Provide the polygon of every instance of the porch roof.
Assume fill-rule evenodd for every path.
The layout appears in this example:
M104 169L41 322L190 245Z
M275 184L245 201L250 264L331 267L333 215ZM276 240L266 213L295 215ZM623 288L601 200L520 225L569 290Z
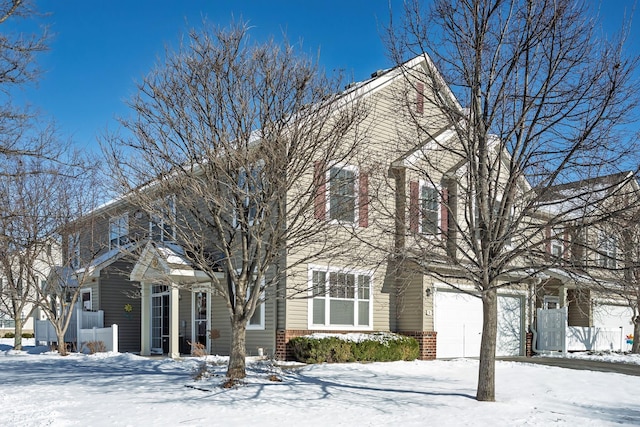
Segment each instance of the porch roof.
M215 277L211 277L205 272L194 267L192 263L188 258L183 247L174 243L149 241L146 245L134 266L130 274L130 281L147 282L157 280L169 280L175 283L188 284L205 283L224 279L224 273L214 273Z

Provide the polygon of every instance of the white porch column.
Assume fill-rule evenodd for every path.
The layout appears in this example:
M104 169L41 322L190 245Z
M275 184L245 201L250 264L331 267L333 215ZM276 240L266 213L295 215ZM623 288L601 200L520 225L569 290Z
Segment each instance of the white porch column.
M179 290L176 286L171 286L170 291L170 299L169 326L170 328L169 333L170 337L169 346L169 356L172 358L179 358Z
M150 317L151 313L150 302L151 304L150 285L145 282L141 282L141 350L140 354L143 356L149 356L150 354L151 336L150 338L151 326L151 321Z

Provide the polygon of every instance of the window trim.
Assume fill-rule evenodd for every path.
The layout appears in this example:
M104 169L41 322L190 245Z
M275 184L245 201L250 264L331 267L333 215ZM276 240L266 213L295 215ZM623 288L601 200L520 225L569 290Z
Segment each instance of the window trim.
M248 210L250 206L250 190L248 187L248 181L245 167L241 167L238 176L238 188L246 193L243 199L243 204ZM263 191L263 182L264 176L258 178L258 174L262 174L264 169L264 160L259 160L256 167L251 170L257 172L257 173L253 180L261 187L256 190L258 194ZM248 226L251 227L255 224L259 224L264 216L264 212L261 208L260 203L256 202L255 210L256 211L253 217L249 216ZM238 210L234 200L232 224L233 228L239 228L238 215ZM244 175L245 176L243 185L241 185L240 178Z
M418 180L419 184L418 205L419 209L418 216L418 229L419 233L425 236L438 238L442 236L442 207L443 203L442 196L442 190L440 186L434 185L423 180ZM436 208L435 210L437 217L435 225L436 227L435 233L424 230L425 209L423 207L424 200L423 193L424 189L429 189L435 191L436 201Z
M600 232L598 238L598 258L597 262L599 267L607 269L613 269L617 268L617 257L618 247L617 238L614 236L605 234L604 232Z
M358 166L341 163L333 163L327 169L325 177L326 191L327 196L325 202L326 217L330 223L335 224L353 225L355 227L359 226L360 222L359 218L360 212L360 190L359 186L360 172ZM331 174L333 168L338 168L341 170L345 170L353 172L353 219L350 221L346 221L332 218L331 212Z
M149 236L151 240L155 241L166 242L170 242L175 241L176 237L176 232L175 228L170 223L171 230L170 237L165 236L165 231L166 221L164 217L159 217L153 213L150 213L149 218ZM176 201L174 195L170 195L165 198L165 201L168 201L169 206L171 212L169 212L174 222L176 218ZM153 232L154 225L155 223L160 231L160 239L156 240ZM159 201L154 204L157 206L161 206L162 201ZM154 217L158 218L159 222L154 221Z
M129 216L127 211L123 214L115 217L110 218L109 223L109 250L119 248L129 243ZM121 232L114 239L112 236L112 231L115 224L116 230ZM119 222L124 219L124 228Z
M328 266L324 266L309 264L308 269L308 292L307 319L308 329L313 330L365 331L369 331L373 330L374 280L374 274L371 270L352 268L343 268ZM334 298L330 297L329 280L329 273L338 273L353 274L355 287L354 295L354 299L338 298ZM324 293L325 309L325 324L317 324L313 323L313 308L314 300L321 298L313 295L314 291L313 272L323 272L327 274ZM349 325L330 324L330 302L332 299L341 301L348 300L352 300L354 305L354 323ZM361 275L369 277L369 299L358 299L358 279ZM357 310L359 301L368 301L368 325L358 325L357 320L359 313Z
M74 269L80 268L81 261L80 260L80 232L76 231L68 235L68 241L67 254L69 262L70 267Z
M246 330L266 330L266 312L265 307L266 303L264 285L265 287L265 279L263 276L260 283L260 286L263 290L260 297L261 302L255 307L254 314L247 321ZM260 317L260 324L251 324L251 318L259 311ZM247 299L250 298L251 289L250 286L247 290ZM235 293L235 283L234 285L234 295Z
M82 310L85 311L92 311L93 307L92 288L85 288L87 289L82 289L79 296L79 300L82 304ZM84 295L89 293L89 297L88 301L84 301ZM85 307L85 302L89 302L90 307Z

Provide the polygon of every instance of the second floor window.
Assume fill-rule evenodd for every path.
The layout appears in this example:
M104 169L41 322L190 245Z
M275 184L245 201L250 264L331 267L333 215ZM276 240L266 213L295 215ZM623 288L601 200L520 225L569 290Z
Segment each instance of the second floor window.
M244 199L242 203L241 209L236 209L234 213L234 220L236 227L240 221L245 223L250 226L253 225L256 220L260 220L260 212L265 208L261 205L264 203L263 192L263 166L264 162L260 162L256 165L254 165L249 169L244 167L240 172L238 178L238 185L240 189L244 194Z
M616 268L617 247L617 243L615 237L602 234L599 240L598 261L599 267L610 268Z
M556 228L552 229L553 237L550 243L550 252L553 258L556 259L562 258L564 253L563 230Z
M345 223L353 223L356 221L357 207L357 192L356 185L357 181L356 170L354 167L342 166L335 166L330 168L328 181L329 187L329 219L332 220Z
M80 236L79 232L69 234L68 239L68 258L70 267L76 269L80 267Z
M150 226L150 230L149 230L151 239L155 241L173 241L175 238L175 233L172 225L175 221L175 197L169 196L162 202L158 202L154 210L151 215Z
M111 219L109 223L109 229L110 249L121 247L129 242L128 237L129 231L129 227L128 214L124 214L124 215Z
M420 202L421 212L420 231L425 234L437 235L439 232L440 208L439 197L439 193L437 189L433 187L425 185L421 186Z

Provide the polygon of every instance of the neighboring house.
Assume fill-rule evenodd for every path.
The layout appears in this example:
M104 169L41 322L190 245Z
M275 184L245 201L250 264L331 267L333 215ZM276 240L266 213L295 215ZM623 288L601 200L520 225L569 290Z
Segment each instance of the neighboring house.
M9 262L5 265L13 265L14 275L19 275L18 271L22 269L29 269L28 273L24 272L21 279L24 283L30 282L32 284L24 287L25 292L22 292L22 297L18 298L24 300L22 312L23 324L23 333L34 333L34 320L43 320L44 316L41 314L36 306L36 302L39 297L36 287L41 287L46 280L52 265L60 262L60 246L56 240L52 239L48 244L39 246L35 249L30 249L33 253L28 256L21 257L16 256L14 262ZM3 301L0 305L0 337L9 332L14 333L15 321L7 308L11 306L11 298L8 292L7 279L0 270L0 297ZM18 264L22 262L22 267ZM23 265L27 263L30 265Z
M351 164L336 163L326 175L316 173L314 164L310 163L307 178L320 183L313 214L315 218L337 224L334 238L341 239L339 227L350 226L357 239L343 238L351 247L350 255L315 260L289 269L296 254L287 254L282 261L286 276L276 289L268 289L265 302L257 308L247 327L246 346L248 354L272 354L279 358L289 358L288 342L291 338L316 332L334 333L391 331L415 337L420 343L422 360L440 357L474 357L479 355L482 320L482 302L463 291L474 292L471 283L459 282L457 290L433 276L413 272L410 263L393 263L386 253L375 247L411 247L410 237L399 239L398 224L439 239L438 230L447 230L449 220L456 210L447 205L458 190L448 182L446 173L437 184L422 182L414 172L420 166L417 153L430 149L427 143L409 145L397 136L397 132L415 132L398 112L402 102L393 102L397 94L415 90L415 103L403 106L421 112L427 108L420 85L408 86L402 72L398 68L374 73L370 79L348 88L364 99L371 110L365 124L373 135ZM192 266L184 249L174 241L174 231L160 218L152 216L121 198L93 211L91 222L78 233L69 235L64 244L65 256L73 267L89 275L82 289L82 308L88 310L104 310L104 324L119 324L119 350L146 354L167 354L173 357L192 352L189 343L201 343L211 354L228 354L231 337L228 311L222 298L213 291L210 277ZM554 269L532 294L530 280L499 293L498 355L521 355L525 353L527 329L533 319L535 307L565 305L583 307L560 272L556 275ZM440 142L455 141L445 121L425 112L425 126ZM444 151L438 154L453 174L465 166ZM433 67L423 56L407 62L406 67ZM438 254L434 253L433 268L446 268ZM562 255L564 246L552 243L548 249ZM287 298L271 298L276 291L283 292ZM396 217L381 215L386 210L396 211ZM590 317L579 320L588 326L593 322ZM386 186L391 176L395 185ZM171 206L170 211L180 210L180 206Z
M622 284L631 280L626 275L629 269L637 269L637 258L628 258L638 253L637 233L629 232L639 226L637 220L623 221L621 214L628 215L628 207L640 192L640 188L634 174L631 171L567 183L553 187L544 198L550 214L566 213L568 220L556 227L547 227L547 251L552 268L547 269L531 298L536 309L549 310L567 309L562 322L566 322L566 350L627 350L626 336L633 335L633 312ZM554 349L562 346L558 340L545 341L537 343L537 350Z

